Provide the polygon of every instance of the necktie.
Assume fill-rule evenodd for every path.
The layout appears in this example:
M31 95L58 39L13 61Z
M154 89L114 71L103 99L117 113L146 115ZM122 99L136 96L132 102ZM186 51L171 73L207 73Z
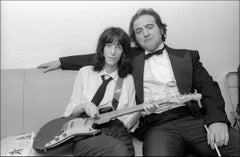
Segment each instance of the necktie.
M97 107L101 101L102 100L105 93L106 87L108 83L112 80L112 77L111 77L107 79L104 78L104 75L102 75L102 79L103 81L102 83L95 94L91 102L95 104Z
M165 49L165 44L163 48L152 53L149 53L145 55L145 60L153 56L154 55L158 55L162 54L164 49Z

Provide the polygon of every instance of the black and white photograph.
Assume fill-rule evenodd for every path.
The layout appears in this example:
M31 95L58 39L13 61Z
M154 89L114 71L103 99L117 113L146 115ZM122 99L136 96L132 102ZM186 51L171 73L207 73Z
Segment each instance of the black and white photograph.
M240 121L240 84L239 15L240 2L236 0L230 1L76 1L7 1L1 1L1 156L185 156L189 157L204 156L240 156L240 139L239 135Z

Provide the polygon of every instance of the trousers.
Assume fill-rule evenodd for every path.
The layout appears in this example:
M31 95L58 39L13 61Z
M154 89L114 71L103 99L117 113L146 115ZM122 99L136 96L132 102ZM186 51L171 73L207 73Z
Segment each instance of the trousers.
M98 126L101 131L102 132L98 135L94 136L83 139L76 137L73 141L73 155L76 156L134 156L135 150L134 152L134 147L132 141L132 136L122 122L121 122L117 119L116 119L100 126Z
M147 127L147 128L142 135L143 145L143 156L183 156L190 153L199 156L217 156L216 151L211 149L211 148L207 143L207 133L204 127L204 121L201 119L194 116L190 114L186 111L184 117L182 113L179 118L173 118L168 121L166 120L161 123L157 123L151 127ZM219 149L222 156L239 156L239 131L229 126L229 142L227 146L223 146ZM164 117L160 117L163 119L167 117L172 117L174 113L170 111L165 111Z

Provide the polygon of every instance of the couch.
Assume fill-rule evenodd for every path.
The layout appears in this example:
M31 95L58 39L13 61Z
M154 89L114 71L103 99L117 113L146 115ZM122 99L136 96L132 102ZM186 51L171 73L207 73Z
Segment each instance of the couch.
M71 71L57 70L47 73L43 73L41 69L1 69L1 139L10 136L31 132L37 133L40 128L45 124L50 121L61 116L70 98L75 78L77 71ZM34 151L33 155L71 155L71 148L68 144L61 149L57 149L52 151L48 153L41 153ZM134 138L134 144L136 156L142 156L142 142L141 142Z
M39 69L1 69L1 139L10 136L31 132L37 133L40 128L46 123L60 116L64 110L70 98L73 86L74 81L77 71L63 70L57 70L46 73L44 73ZM227 89L228 96L234 96L230 99L233 100L234 105L234 109L236 108L238 91L237 79L236 75L226 82L228 82L226 86L228 90ZM43 153L33 152L34 155L72 155L70 149L72 145L67 145L59 149L57 149L48 153ZM136 156L142 156L142 143L135 138L133 140ZM229 114L230 120L232 119L232 121L236 119L232 114Z

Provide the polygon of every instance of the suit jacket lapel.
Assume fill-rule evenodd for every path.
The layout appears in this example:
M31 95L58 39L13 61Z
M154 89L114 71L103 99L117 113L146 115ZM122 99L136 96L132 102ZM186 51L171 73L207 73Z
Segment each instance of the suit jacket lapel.
M177 84L178 89L181 94L186 94L191 92L192 82L192 71L193 71L192 67L192 63L190 54L183 50L175 50L170 48L166 46L166 49L169 55L169 56L173 71Z
M141 49L136 49L134 52L134 50L130 53L135 53L134 58L133 56L132 61L133 65L132 63L133 69L132 74L134 79L135 87L136 90L137 104L142 103L143 103L143 79L144 65L145 61L144 58L144 54L145 54L143 50Z

